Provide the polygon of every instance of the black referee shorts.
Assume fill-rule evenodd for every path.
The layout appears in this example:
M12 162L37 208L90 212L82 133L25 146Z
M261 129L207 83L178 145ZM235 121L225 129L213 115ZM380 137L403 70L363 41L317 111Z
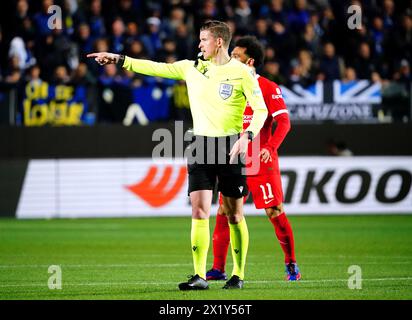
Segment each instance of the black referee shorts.
M240 198L248 194L245 171L244 159L238 156L234 164L229 164L230 158L229 153L233 145L238 140L239 134L225 137L216 137L194 136L192 142L186 150L188 166L189 182L188 194L194 191L203 190L213 190L217 182L219 190L224 196L236 198Z

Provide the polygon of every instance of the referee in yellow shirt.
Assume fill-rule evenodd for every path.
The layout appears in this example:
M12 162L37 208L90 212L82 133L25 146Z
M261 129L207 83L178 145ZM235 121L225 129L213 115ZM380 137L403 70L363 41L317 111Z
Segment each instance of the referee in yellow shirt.
M248 67L229 56L228 49L231 39L231 34L227 24L219 21L208 21L201 27L199 48L203 57L195 61L184 60L169 64L154 62L106 52L92 53L86 57L94 58L101 65L116 63L128 70L147 75L186 81L193 121L194 140L190 148L197 154L190 154L188 158L189 192L192 210L191 244L195 274L188 281L179 284L179 290L201 290L208 289L206 278L206 263L210 240L209 220L213 189L216 183L223 197L223 205L229 221L233 261L233 269L232 276L222 288L227 289L239 289L243 287L244 272L249 240L249 235L243 212L243 197L248 193L244 171L244 164L239 157L246 152L249 141L258 134L267 117L267 109L257 81ZM243 115L247 100L255 112L249 127L242 135Z

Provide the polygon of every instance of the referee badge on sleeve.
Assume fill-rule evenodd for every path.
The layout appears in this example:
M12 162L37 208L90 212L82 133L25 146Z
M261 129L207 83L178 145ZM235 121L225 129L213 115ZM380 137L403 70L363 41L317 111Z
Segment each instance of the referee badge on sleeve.
M221 98L225 100L231 96L233 91L233 85L222 83L221 82L219 89L219 94L221 97Z

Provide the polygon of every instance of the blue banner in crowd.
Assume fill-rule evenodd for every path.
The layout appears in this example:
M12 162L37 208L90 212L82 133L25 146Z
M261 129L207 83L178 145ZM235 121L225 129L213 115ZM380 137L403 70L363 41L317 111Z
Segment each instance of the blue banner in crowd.
M325 82L319 81L312 85L307 87L302 87L299 83L289 87L281 86L282 92L292 120L311 121L323 121L327 120L340 121L371 121L373 122L378 120L378 113L381 107L382 99L381 84L372 82L367 80L361 80L346 82L336 80L332 82Z
M168 120L170 116L170 112L169 108L170 102L170 94L168 94L168 90L163 90L155 85L148 85L133 89L132 94L133 103L141 106L142 110L148 121Z
M21 94L20 107L17 118L17 124L28 126L34 126L53 125L57 126L74 125L78 125L85 124L86 116L88 110L87 95L87 89L83 86L61 85L51 85L43 81L31 81L25 85Z
M138 87L134 87L114 82L109 84L100 84L98 92L99 97L98 102L98 121L104 123L122 123L125 125L139 124L144 125L154 121L166 121L170 120L170 94L171 90L169 86L159 85L150 83L146 83Z

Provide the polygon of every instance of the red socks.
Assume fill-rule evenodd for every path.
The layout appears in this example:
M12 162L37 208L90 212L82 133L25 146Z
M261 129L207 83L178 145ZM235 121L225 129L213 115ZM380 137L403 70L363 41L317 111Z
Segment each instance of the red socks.
M216 219L216 225L213 234L213 252L214 256L213 269L217 269L223 272L225 271L226 259L230 242L230 231L227 216L223 215L217 214Z
M294 247L294 241L293 232L285 213L281 213L280 215L269 219L274 226L276 235L280 244L285 255L285 263L296 262Z
M213 234L213 252L214 256L213 269L217 269L223 272L225 271L226 259L230 242L230 231L227 216L217 214L216 219L216 225ZM271 218L270 220L274 227L277 238L285 255L285 263L296 262L295 253L293 231L285 213L283 213L278 216Z

